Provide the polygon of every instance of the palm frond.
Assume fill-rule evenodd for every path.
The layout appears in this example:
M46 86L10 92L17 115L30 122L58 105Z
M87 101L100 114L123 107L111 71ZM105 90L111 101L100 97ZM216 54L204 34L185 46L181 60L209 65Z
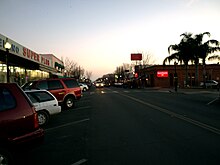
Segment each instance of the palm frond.
M220 60L220 55L214 55L212 56L211 56L207 59L210 60Z

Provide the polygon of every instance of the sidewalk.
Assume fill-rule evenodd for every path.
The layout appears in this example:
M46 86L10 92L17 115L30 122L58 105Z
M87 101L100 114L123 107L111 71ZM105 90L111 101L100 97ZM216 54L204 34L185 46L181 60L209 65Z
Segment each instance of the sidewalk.
M147 87L145 88L141 88L139 89L149 90L153 90L166 91L171 93L175 93L190 94L203 93L216 94L216 95L220 94L220 91L219 93L218 89L206 88L192 87L194 88L177 88L177 90L176 92L174 88L170 88L154 87Z
M218 95L220 92L219 93L218 89L213 89L209 88L203 89L205 88L177 88L177 90L176 92L174 88L169 88L171 89L166 89L169 90L171 92L176 93L191 94L201 93L212 94Z

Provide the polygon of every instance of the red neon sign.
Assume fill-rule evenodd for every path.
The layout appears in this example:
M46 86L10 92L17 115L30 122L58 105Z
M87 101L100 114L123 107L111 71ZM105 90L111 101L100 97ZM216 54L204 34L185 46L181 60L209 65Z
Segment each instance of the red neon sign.
M164 78L168 77L168 71L157 71L157 77L161 77L163 78L166 77Z

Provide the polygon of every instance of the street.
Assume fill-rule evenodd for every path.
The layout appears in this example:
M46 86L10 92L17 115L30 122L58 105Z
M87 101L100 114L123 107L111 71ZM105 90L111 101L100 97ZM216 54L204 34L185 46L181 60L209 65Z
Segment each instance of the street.
M48 125L44 127L45 131L45 143L29 152L22 152L17 154L16 158L17 164L23 164L44 165L48 164L65 165L77 165L81 164L98 165L119 165L150 164L179 164L187 165L194 164L213 164L220 164L220 121L219 100L209 103L217 97L218 93L196 91L186 92L172 92L168 90L152 89L127 89L111 87L105 88L92 89L84 93L82 98L76 105L74 109L64 111L60 114L51 117Z

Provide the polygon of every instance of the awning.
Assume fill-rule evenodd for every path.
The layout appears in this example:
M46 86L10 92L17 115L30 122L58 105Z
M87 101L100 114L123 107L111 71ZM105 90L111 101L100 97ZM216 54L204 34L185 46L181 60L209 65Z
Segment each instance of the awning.
M51 67L50 67L40 64L39 67L40 70L47 72L51 72L52 74L52 72L56 73L56 69Z

